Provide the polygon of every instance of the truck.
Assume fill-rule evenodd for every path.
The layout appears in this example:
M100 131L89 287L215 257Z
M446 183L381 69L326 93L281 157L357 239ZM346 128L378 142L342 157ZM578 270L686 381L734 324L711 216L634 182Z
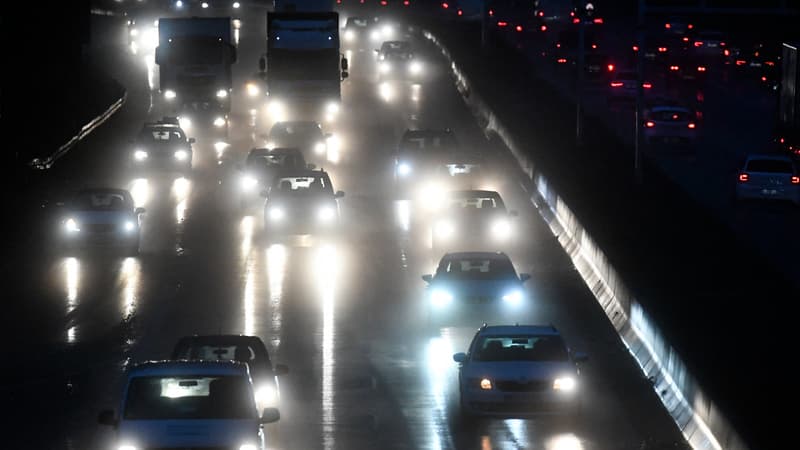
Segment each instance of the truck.
M783 42L782 46L781 73L778 102L776 140L780 148L795 155L800 155L800 97L797 92L800 85L798 66L798 44Z
M234 43L231 18L227 17L205 18L163 18L158 21L158 44L155 55L156 63L159 67L159 88L167 113L181 117L181 126L185 129L194 124L219 132L227 136L228 117L232 87L231 69L237 58L237 50Z
M347 61L340 51L339 20L338 13L333 11L309 11L308 8L321 8L325 5L281 3L276 2L276 11L267 13L267 43L266 54L260 59L260 68L267 92L269 117L274 122L285 120L289 118L333 122L338 114L341 101L341 83L348 75Z

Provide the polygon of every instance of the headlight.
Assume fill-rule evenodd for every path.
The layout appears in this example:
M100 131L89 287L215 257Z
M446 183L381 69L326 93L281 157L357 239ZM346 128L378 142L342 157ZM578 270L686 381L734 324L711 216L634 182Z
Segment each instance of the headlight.
M150 28L144 31L143 35L141 38L141 42L144 47L149 48L154 48L158 45L158 40L157 29Z
M568 392L573 391L576 387L576 380L572 377L561 377L555 379L553 385L553 389L559 391L563 391Z
M349 41L353 41L355 38L355 33L351 30L346 30L344 34L345 40Z
M260 91L259 86L254 83L247 83L246 88L247 93L249 97L254 97L259 95Z
M409 65L409 72L414 75L416 75L420 74L422 70L422 66L420 62L416 61L412 61Z
M508 238L511 233L511 227L508 221L503 219L499 219L492 223L491 228L492 236L497 239L504 239Z
M178 0L175 2L175 6L178 8L182 8L183 6L183 2L182 0Z
M70 218L65 221L65 228L68 232L73 233L80 231L80 230L77 223L73 218Z
M124 224L124 229L126 232L130 232L134 230L135 229L135 225L134 222L130 221L126 221Z
M264 385L259 388L255 393L256 401L260 408L263 408L268 406L275 406L277 399L276 391L274 387L270 385Z
M320 209L318 213L318 217L320 221L324 222L328 222L332 221L335 217L335 212L333 208L328 206L325 206Z
M314 146L314 150L316 154L323 154L326 150L326 144L323 142L317 142Z
M452 295L448 292L443 290L438 289L431 292L431 301L434 306L439 307L443 307L449 305L453 299Z
M130 36L135 37L138 35L138 29L136 28L131 28L129 32Z
M239 448L239 450L257 450L257 446L253 444L242 444Z
M338 103L333 101L326 104L326 112L330 114L338 114L340 107Z
M480 388L483 390L490 390L493 388L491 380L487 378L484 378L480 380Z
M136 150L134 153L134 158L138 161L142 161L148 158L148 156L149 156L147 152L143 150Z
M452 236L455 232L455 228L451 221L443 220L438 222L437 222L434 228L435 235L440 238L448 238Z
M223 89L221 89L216 92L216 96L217 98L222 99L227 98L228 94L227 90Z
M253 190L258 184L258 180L254 177L249 175L244 175L241 179L240 183L243 190L248 192Z
M412 168L410 164L403 162L402 162L398 164L397 170L399 175L404 177L409 175L412 171Z
M275 142L271 141L268 141L265 146L267 149L271 150L275 148L276 148Z
M240 6L241 6L239 2L234 2L232 5L233 8L236 9L240 8Z
M186 131L190 128L191 128L192 123L190 119L185 117L179 117L178 122L179 122L179 126L185 131Z
M269 113L275 121L282 121L286 113L286 108L282 101L277 100L273 100L269 102L267 109Z
M164 91L164 98L168 100L172 100L176 98L177 95L175 91L173 90L169 90L169 89Z
M118 448L118 450L139 450L138 447L131 445L123 444L125 445L120 445Z
M390 63L386 62L381 62L379 66L379 69L380 73L385 74L390 72L392 68Z
M216 117L213 123L214 126L219 128L225 126L226 122L226 120L222 117Z
M382 31L385 37L390 37L393 35L394 31L393 27L392 26L387 24L382 27Z
M371 30L370 36L372 40L377 40L381 39L381 33L377 30L373 30L372 32Z
M274 207L269 210L269 217L271 221L279 221L285 218L285 213L282 209L277 207Z
M209 5L207 2L202 2L201 4L201 8L206 9L210 6Z
M174 152L174 158L179 161L183 161L187 160L189 155L187 151L185 150L178 150Z
M522 301L523 297L523 293L519 290L514 290L502 296L502 300L508 304L513 305L519 305Z

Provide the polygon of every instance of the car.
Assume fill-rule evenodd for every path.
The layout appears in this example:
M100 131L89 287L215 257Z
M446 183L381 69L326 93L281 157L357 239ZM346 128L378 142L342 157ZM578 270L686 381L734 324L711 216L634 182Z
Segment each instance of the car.
M361 16L349 16L346 21L344 27L343 38L345 43L361 42L369 37L369 33L373 25L376 21L373 19Z
M242 208L247 208L260 199L259 195L260 191L270 186L273 178L279 173L286 170L293 170L312 169L316 166L307 163L301 151L297 148L253 148L248 154L244 164L237 165L240 175L240 201Z
M396 195L401 198L409 198L412 190L420 181L424 181L433 176L435 165L438 161L446 159L448 155L456 152L461 148L454 131L448 128L438 129L425 128L416 130L406 129L401 137L395 153L394 164L394 178Z
M380 48L375 50L378 55L378 76L379 80L391 79L402 80L418 80L421 76L423 72L423 64L415 55L409 42L405 41L384 41Z
M685 55L671 55L664 59L663 65L665 69L664 74L668 84L674 84L674 82L686 83L686 82L703 85L709 73L709 65L703 58L690 54Z
M679 104L668 102L662 102L649 105L644 112L644 121L642 125L645 139L648 144L662 143L691 145L696 142L700 130L696 114L688 108Z
M64 205L66 210L61 221L62 235L65 248L70 251L86 248L121 248L127 255L135 255L139 254L140 234L140 216L145 212L145 208L135 207L133 199L129 191L115 188L89 188L80 190Z
M255 398L258 410L280 407L280 386L278 377L288 373L288 367L281 364L273 365L264 342L258 336L234 335L195 335L182 337L174 346L171 356L171 360L186 360L237 361L247 364L254 388Z
M340 219L339 209L337 200L344 197L344 191L334 191L328 173L322 170L287 170L274 177L272 185L267 192L261 192L267 196L264 209L264 227L267 233L273 235L302 234L331 234L337 232Z
M273 148L281 147L286 148L298 148L307 155L309 154L323 157L327 154L328 148L328 141L334 136L330 133L323 133L322 127L318 122L297 120L299 121L284 121L276 122L270 129L267 139L266 148Z
M673 16L667 19L664 24L664 32L675 37L682 37L692 32L694 26L692 22L686 18Z
M459 387L460 409L465 416L475 415L520 418L542 415L562 415L575 416L580 414L583 393L581 388L580 365L589 359L585 353L570 351L557 328L551 325L483 325L474 336L466 353L455 353L452 359L459 364Z
M724 33L717 31L706 30L695 33L691 40L693 49L696 54L701 55L714 56L722 58L724 55L724 49L727 45L726 41L727 39Z
M426 274L421 277L427 284L424 307L427 312L429 324L436 326L442 324L482 323L488 319L517 320L530 312L532 306L524 288L524 284L531 276L527 274L518 275L509 257L504 252L455 252L445 254L441 259L434 274Z
M567 29L559 32L555 40L552 44L550 52L551 59L558 65L574 66L577 60L579 41L579 34L578 30L572 29ZM585 52L594 52L602 50L600 43L600 35L592 30L585 30L584 35L584 48Z
M432 246L434 252L458 247L476 250L480 247L485 247L492 251L510 247L514 233L513 218L517 216L517 211L508 211L502 198L496 191L478 190L461 190L447 192L443 207L438 211L431 228Z
M189 4L189 9L192 14L229 14L238 13L241 9L243 2L242 0L183 0L184 2Z
M584 65L585 63L585 77L588 82L609 82L613 75L616 68L614 61L609 55L599 52L585 53Z
M114 427L116 448L130 450L136 449L219 448L262 450L266 448L265 424L277 422L281 417L277 408L266 408L259 412L254 399L253 387L247 364L233 361L148 361L131 366L127 371L118 415L112 410L104 410L98 416L98 423Z
M177 118L165 118L158 122L145 123L133 142L133 150L131 156L134 167L156 169L173 169L183 171L190 171L192 167L193 151L192 146L195 142L195 138L189 138L179 124Z
M746 157L743 165L737 176L736 189L736 200L766 199L788 201L800 205L800 171L791 156L780 154L753 154Z
M628 70L622 70L613 74L609 83L609 100L632 100L636 98L637 94L637 85L638 75L636 71ZM652 89L653 84L646 80L641 83L645 94Z
M478 153L465 151L459 154L452 154L447 158L438 163L434 168L433 183L444 189L449 190L482 189L486 186L491 184L491 177L488 165L486 159Z

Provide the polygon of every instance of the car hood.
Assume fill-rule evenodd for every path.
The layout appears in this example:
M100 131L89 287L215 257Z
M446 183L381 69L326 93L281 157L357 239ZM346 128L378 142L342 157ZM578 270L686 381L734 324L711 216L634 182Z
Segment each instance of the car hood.
M575 376L576 372L574 367L570 362L514 361L488 362L479 362L471 361L463 366L462 371L463 375L468 378L488 378L494 380L512 380L521 382L543 380L553 380L558 377L568 375Z
M492 297L504 295L513 290L521 289L522 285L518 280L510 279L504 280L447 280L435 281L430 285L430 289L441 289L445 290L455 297L474 296L485 296Z
M128 443L138 448L203 447L225 447L236 448L245 443L256 443L258 439L259 425L256 419L236 420L201 420L121 420L118 431L119 442L123 444Z
M135 216L128 212L120 211L75 211L69 216L76 220L79 224L115 224L127 220L135 220Z

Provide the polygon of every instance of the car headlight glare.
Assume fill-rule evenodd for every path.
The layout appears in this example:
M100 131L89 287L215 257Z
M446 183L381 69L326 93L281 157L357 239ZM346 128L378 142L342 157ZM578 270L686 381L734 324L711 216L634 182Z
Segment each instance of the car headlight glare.
M355 38L355 33L351 30L346 30L344 34L345 40L349 41L353 41Z
M169 89L164 91L164 95L165 99L170 100L171 100L175 99L177 95L175 91Z
M323 142L317 142L314 146L314 150L316 154L323 154L326 150L326 144Z
M257 450L257 446L253 444L242 444L239 448L239 450Z
M269 217L271 221L278 221L283 220L285 216L285 213L282 208L274 207L269 210Z
M487 378L484 378L480 380L480 388L483 390L489 390L493 389L493 386L491 380Z
M270 385L265 385L257 389L255 393L256 401L260 408L262 408L275 405L277 400L277 393L274 387Z
M446 291L440 289L436 289L431 294L431 301L434 306L439 307L443 307L449 305L453 299L452 294Z
M248 96L253 97L258 96L260 92L260 90L257 84L253 83L247 83L246 88L246 89Z
M183 6L183 2L182 0L178 0L175 2L175 6L178 8L182 8Z
M226 120L222 117L218 117L214 119L213 125L216 127L220 128L226 125Z
M253 190L258 184L258 180L254 177L249 175L244 175L241 179L241 186L243 190L248 192Z
M519 290L514 290L502 296L502 300L506 303L512 305L518 305L522 302L523 298L523 293Z
M240 6L241 6L239 2L237 1L238 2L234 2L232 5L233 8L236 9L240 8Z
M228 93L227 90L223 89L221 89L216 92L216 97L220 99L223 99L228 97Z
M436 223L434 231L437 237L442 238L449 238L455 234L455 228L452 222L445 220L443 220Z
M409 175L412 171L412 168L410 164L405 162L402 162L398 164L397 170L399 175L404 177Z
M380 64L379 69L380 73L385 74L390 72L392 68L390 63L384 61Z
M338 114L340 107L338 103L336 102L330 102L326 104L326 112L330 114Z
M494 238L500 239L504 239L508 238L511 232L511 227L508 221L503 219L500 219L491 224L491 231Z
M576 387L576 380L572 377L566 377L555 378L553 385L553 389L559 391L569 392L573 391Z
M139 450L138 447L131 445L125 444L117 447L118 450Z
M422 64L417 61L412 61L409 65L409 72L414 75L420 74L422 70Z
M328 206L324 206L319 210L318 215L319 220L323 222L329 222L333 220L335 216L335 212L333 208Z
M134 158L138 161L142 161L148 158L148 152L147 152L143 150L136 150L134 153Z
M124 229L126 232L130 232L134 230L135 229L135 225L133 221L126 221L124 224Z
M77 221L72 218L70 218L65 221L65 227L68 232L73 233L80 231L80 229L77 223Z
M271 141L268 141L265 146L268 149L272 150L272 149L276 148L275 142Z
M370 38L377 41L377 40L381 39L381 35L380 31L376 30L373 30L370 34Z
M384 35L384 36L389 37L393 35L394 31L394 30L392 26L387 24L382 27L382 31Z
M190 119L186 117L180 117L178 118L179 126L185 131L186 131L190 128L191 128L192 123Z
M178 150L174 152L174 158L179 161L183 161L187 160L189 155L187 151L185 150Z
M138 29L136 28L131 28L129 32L130 36L135 37L138 35Z
M209 5L207 2L202 2L201 4L201 8L206 9L210 6Z

